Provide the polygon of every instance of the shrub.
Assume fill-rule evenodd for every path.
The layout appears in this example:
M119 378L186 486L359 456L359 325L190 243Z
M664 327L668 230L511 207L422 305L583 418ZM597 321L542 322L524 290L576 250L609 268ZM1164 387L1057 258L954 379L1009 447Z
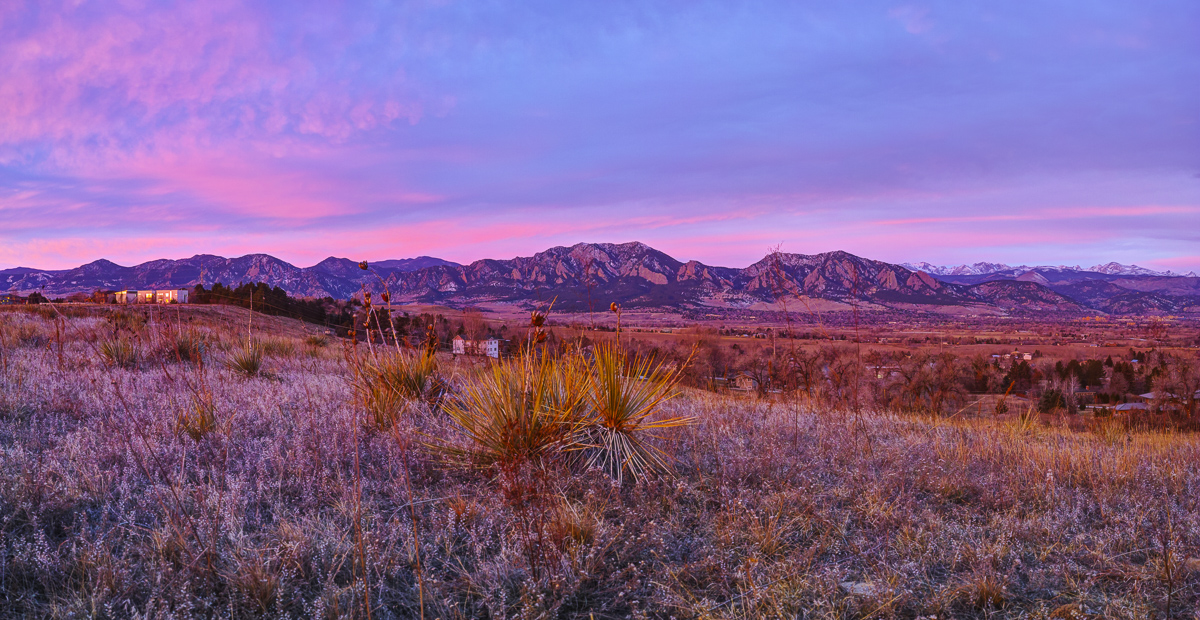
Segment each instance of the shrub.
M170 360L182 362L196 362L200 360L204 350L205 343L202 335L193 330L174 333L169 340L166 354Z
M98 350L108 365L128 369L136 368L140 357L140 348L135 340L121 336L114 336L101 341Z
M584 396L581 390L568 391L565 387L581 383L580 379L563 375L580 371L577 364L556 363L548 356L538 357L529 351L517 358L493 364L478 377L466 384L457 398L447 401L444 409L470 444L467 448L443 448L448 454L459 459L462 464L513 471L529 466L540 466L569 445L581 422L575 415Z
M691 418L678 417L656 420L651 418L662 404L675 395L681 367L671 368L652 357L627 355L617 346L601 344L594 347L588 374L591 412L576 441L578 447L583 449L589 464L599 466L621 481L627 471L636 478L651 471L668 472L663 453L647 442L655 430L690 424Z
M324 348L329 345L330 339L325 335L319 334L317 335L310 335L305 338L305 344L314 348Z
M237 350L231 353L225 362L226 367L246 377L253 377L259 375L262 369L263 353L263 348L257 343L252 343L247 346Z

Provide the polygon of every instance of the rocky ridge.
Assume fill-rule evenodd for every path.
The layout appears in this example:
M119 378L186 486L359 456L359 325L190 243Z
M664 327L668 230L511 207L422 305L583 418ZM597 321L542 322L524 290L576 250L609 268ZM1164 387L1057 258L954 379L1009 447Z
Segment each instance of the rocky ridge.
M628 308L691 310L714 308L767 310L790 300L821 300L860 308L1019 314L1054 313L1181 314L1200 313L1200 278L1126 273L1116 269L1095 272L1076 268L1013 268L985 273L942 274L864 258L839 250L814 255L774 253L743 269L707 265L694 260L683 262L642 243L581 243L505 260L483 259L464 265L429 257L374 262L366 272L352 259L331 257L304 269L262 253L233 258L203 255L180 260L158 260L127 268L102 259L71 270L49 272L26 268L0 271L0 288L15 292L39 290L53 296L104 289L188 287L198 284L260 282L278 286L293 296L349 298L363 290L390 291L395 301L465 306L498 303L529 307L554 301L559 311L599 310L614 301ZM1008 266L978 263L969 270L975 272Z

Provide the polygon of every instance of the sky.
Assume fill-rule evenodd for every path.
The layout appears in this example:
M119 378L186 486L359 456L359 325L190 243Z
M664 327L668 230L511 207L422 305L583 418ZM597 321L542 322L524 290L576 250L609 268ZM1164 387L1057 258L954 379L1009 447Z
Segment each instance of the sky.
M520 256L573 243L643 241L679 259L743 268L773 249L808 254L840 249L883 261L1090 265L1112 261L1180 272L1200 269L1200 6L1195 0L1038 2L641 1L315 2L8 0L0 3L0 265L61 269L104 258L126 265L204 253L232 256L263 252L305 267L331 256L373 260L429 255L457 261Z

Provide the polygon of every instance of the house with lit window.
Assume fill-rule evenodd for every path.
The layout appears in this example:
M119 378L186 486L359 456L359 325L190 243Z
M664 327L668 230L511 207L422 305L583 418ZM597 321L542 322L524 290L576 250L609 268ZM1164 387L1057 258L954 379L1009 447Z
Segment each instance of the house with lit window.
M154 302L162 304L179 303L187 303L189 290L185 289L169 289L165 290L156 290Z
M114 304L153 304L188 303L189 289L166 289L164 290L123 290L114 292Z

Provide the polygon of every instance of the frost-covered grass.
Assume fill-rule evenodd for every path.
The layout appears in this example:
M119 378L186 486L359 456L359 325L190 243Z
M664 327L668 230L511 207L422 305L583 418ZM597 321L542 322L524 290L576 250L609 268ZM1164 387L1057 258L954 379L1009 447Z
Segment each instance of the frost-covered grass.
M182 359L166 324L90 317L62 319L33 314L4 312L0 325L0 617L365 617L368 598L373 618L419 617L422 598L426 618L822 617L1081 617L1130 618L1165 617L1169 593L1172 616L1192 619L1200 598L1200 444L1190 435L1116 432L1097 434L1029 426L812 410L805 406L689 392L663 406L661 418L695 417L695 425L664 429L655 444L672 456L674 475L617 483L604 471L573 461L499 480L492 472L453 468L426 444L462 441L446 415L421 401L405 408L391 429L370 423L341 343L313 346L302 334L276 335L257 375L248 378L221 363L248 338L235 319L185 325L205 343L198 363ZM131 367L108 363L96 344L115 334L136 341L143 355ZM442 361L451 396L471 373ZM202 410L214 417L201 433L182 423ZM514 497L514 483L531 492Z

